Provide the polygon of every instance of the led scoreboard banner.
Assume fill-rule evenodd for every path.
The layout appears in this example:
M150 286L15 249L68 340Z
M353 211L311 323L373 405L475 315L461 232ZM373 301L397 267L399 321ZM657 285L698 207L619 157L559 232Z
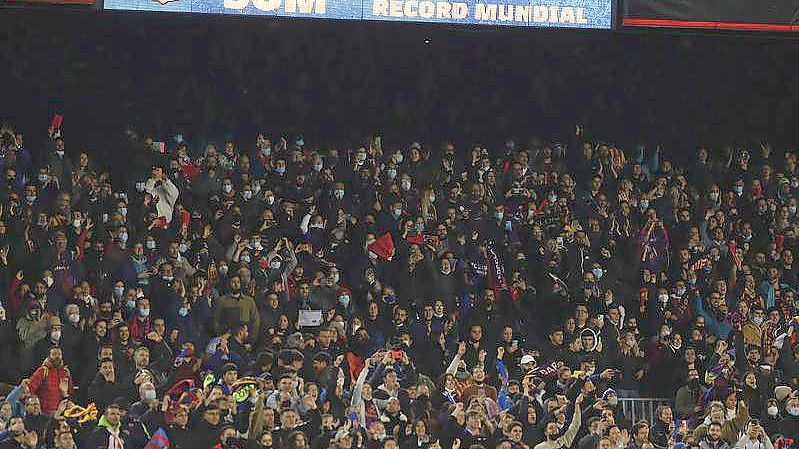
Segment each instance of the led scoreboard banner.
M612 29L613 24L615 0L105 0L103 8L107 10L123 10L156 11L213 14L255 15L333 19L417 22L534 27Z
M799 0L625 0L623 22L624 26L681 28L779 32L799 32Z

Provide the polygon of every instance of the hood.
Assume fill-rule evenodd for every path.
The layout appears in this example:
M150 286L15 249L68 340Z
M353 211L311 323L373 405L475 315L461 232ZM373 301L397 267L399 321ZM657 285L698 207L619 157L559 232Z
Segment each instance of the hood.
M112 426L110 422L107 420L105 415L102 415L99 420L98 425L98 427L102 427L108 430L109 432L114 433L118 433L120 429L121 425L121 423L116 426Z

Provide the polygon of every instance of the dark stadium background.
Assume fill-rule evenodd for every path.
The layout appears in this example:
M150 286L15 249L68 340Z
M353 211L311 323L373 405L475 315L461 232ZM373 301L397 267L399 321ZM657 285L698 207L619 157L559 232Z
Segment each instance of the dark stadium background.
M794 144L797 115L793 94L799 42L783 38L659 33L449 27L407 24L196 16L166 14L0 9L0 114L22 124L29 144L44 143L51 113L60 109L66 117L64 128L71 147L87 147L104 155L124 150L122 131L128 126L161 139L178 130L191 139L197 152L201 143L231 136L254 136L256 131L302 133L312 145L348 144L374 132L382 132L389 144L405 144L409 135L435 144L452 137L465 145L492 136L513 136L523 141L535 136L546 139L567 135L576 121L627 145L644 142L692 150L700 143L751 142L766 136L776 143Z

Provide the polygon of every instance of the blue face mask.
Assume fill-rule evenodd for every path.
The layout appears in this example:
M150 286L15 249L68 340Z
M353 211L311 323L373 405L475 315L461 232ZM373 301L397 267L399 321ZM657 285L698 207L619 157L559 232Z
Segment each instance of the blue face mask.
M348 305L350 301L350 297L347 295L343 295L338 298L341 305L346 308Z
M648 208L649 206L649 200L643 199L639 201L639 204L641 209L644 210Z
M179 246L179 251L181 254L186 252L188 250L188 246L184 243L181 243Z
M184 317L188 315L189 311L189 309L185 307L181 307L178 312L179 316Z
M123 295L124 291L124 287L114 287L114 293L115 297L119 298Z
M593 271L592 272L597 279L599 279L603 276L604 272L605 271L601 268L595 268L591 270Z
M140 316L144 317L148 317L150 314L150 309L148 308L140 308L138 311Z
M122 232L118 234L118 238L120 242L124 243L127 242L128 238L128 233L126 232Z
M285 167L279 166L280 167L276 167L275 170L278 174L282 175L285 173L286 169Z

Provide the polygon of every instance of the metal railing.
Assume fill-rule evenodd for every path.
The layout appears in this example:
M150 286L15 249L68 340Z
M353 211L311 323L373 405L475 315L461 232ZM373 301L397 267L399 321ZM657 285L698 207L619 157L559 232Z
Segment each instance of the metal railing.
M672 400L665 398L619 398L619 402L623 415L632 423L636 423L642 420L646 420L650 424L654 423L656 409L661 405L672 405Z

